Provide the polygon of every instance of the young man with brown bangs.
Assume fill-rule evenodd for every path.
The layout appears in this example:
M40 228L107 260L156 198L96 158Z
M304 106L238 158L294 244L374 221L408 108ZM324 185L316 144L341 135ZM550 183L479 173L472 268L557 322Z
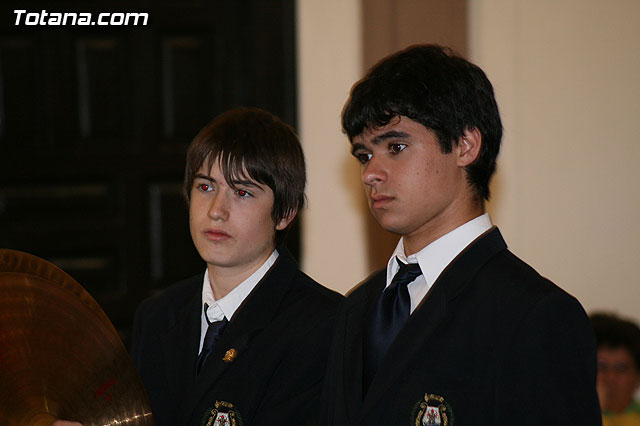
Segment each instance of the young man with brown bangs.
M132 356L147 389L156 423L160 426L195 425L306 425L318 423L320 408L319 402L334 315L341 300L340 295L323 287L301 272L286 249L278 245L304 203L305 165L301 146L292 128L264 110L243 108L230 111L219 116L196 136L188 149L184 190L189 205L191 237L206 266L205 273L176 284L143 302L137 311L133 331Z
M578 301L514 256L484 210L502 136L502 126L491 84L481 69L440 46L420 44L380 60L353 88L342 115L343 130L348 135L353 156L361 163L361 177L371 211L382 227L402 237L387 265L351 291L338 317L325 388L330 425L497 426L526 425L601 425L595 385L595 347L587 316Z

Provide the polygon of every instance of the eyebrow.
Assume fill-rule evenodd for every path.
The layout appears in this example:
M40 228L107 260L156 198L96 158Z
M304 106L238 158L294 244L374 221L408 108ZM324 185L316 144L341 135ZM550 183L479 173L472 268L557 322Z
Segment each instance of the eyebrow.
M391 139L407 139L411 136L409 133L402 131L391 130L374 137L371 141L372 144L376 145L386 140Z
M238 179L231 182L230 185L231 187L242 186L247 186L259 189L259 190L264 191L264 189L261 185L256 182L249 180ZM213 183L217 183L217 180L210 176L201 174L197 174L194 176L194 180L200 178L209 181Z
M201 179L208 180L208 181L216 183L217 181L213 178L210 176L201 174L197 174L194 176L194 180L197 179Z
M239 186L248 186L259 189L263 192L264 190L263 186L254 181L248 180L234 180L231 184L232 187Z
M392 130L383 133L371 139L370 143L373 145L378 145L386 140L391 139L406 139L410 138L410 134L406 132L402 131ZM352 155L359 149L365 149L364 144L360 143L352 143L352 147L351 151Z

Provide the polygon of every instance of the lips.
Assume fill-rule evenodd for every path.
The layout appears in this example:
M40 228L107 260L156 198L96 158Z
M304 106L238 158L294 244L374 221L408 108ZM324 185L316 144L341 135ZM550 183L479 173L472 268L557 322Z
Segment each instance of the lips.
M220 229L209 229L204 232L204 233L207 239L213 241L224 241L231 238L229 234L224 231Z
M386 207L393 199L393 197L387 195L377 194L375 195L371 195L370 197L371 203L371 207L374 209L378 209Z

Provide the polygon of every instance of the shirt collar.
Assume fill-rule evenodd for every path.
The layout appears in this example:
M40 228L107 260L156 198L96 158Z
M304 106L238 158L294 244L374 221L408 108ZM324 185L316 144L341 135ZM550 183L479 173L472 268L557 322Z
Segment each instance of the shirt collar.
M276 261L279 255L275 249L266 261L265 261L261 267L221 299L216 301L214 297L208 273L209 272L205 271L202 291L202 306L203 312L205 302L209 306L205 314L210 322L219 321L226 317L229 321L238 308Z
M492 227L491 221L487 213L475 218L453 230L426 246L418 252L409 256L405 256L403 238L400 239L387 265L387 287L391 282L393 276L397 273L399 266L396 261L396 257L401 261L407 263L418 263L429 288L431 287L441 273L455 257L477 238Z

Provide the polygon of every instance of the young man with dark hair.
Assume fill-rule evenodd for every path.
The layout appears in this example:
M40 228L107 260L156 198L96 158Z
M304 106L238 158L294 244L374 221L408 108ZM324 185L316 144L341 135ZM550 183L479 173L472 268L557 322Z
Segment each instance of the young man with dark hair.
M492 86L482 70L447 49L433 45L419 45L403 50L380 61L353 88L343 112L343 129L349 138L353 155L361 164L361 175L371 211L383 228L402 236L387 266L351 291L338 318L325 390L329 403L328 415L330 425L542 425L600 425L600 418L595 386L595 348L588 320L579 302L509 252L500 233L483 210L501 141L502 126Z
M189 206L191 235L198 252L207 265L205 273L171 286L163 292L144 301L139 308L134 322L132 356L147 389L157 426L198 425L304 425L317 423L320 410L318 400L322 385L333 321L341 296L323 287L301 272L287 250L277 244L304 204L305 166L302 150L294 131L272 114L258 109L236 109L220 115L198 134L188 149L184 190Z
M640 426L640 403L634 400L634 394L640 386L640 329L635 323L612 314L602 313L594 313L589 317L596 337L597 353L597 386L603 417L603 426Z

